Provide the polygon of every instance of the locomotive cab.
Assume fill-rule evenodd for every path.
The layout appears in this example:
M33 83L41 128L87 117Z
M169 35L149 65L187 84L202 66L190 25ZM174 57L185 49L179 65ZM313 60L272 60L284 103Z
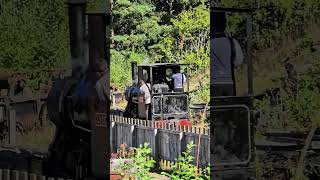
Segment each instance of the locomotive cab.
M189 70L187 64L165 63L154 63L156 64L140 65L135 69L137 69L136 74L133 74L133 79L138 76L138 83L142 80L148 85L150 91L151 99L151 108L149 109L151 116L151 120L169 120L174 119L178 120L183 119L188 119L189 105L189 82L188 78ZM178 92L174 88L174 80L172 76L177 73L185 74L183 79L184 83L183 90ZM146 118L146 112L144 98L144 94L139 94L138 107L138 118Z
M241 16L245 15L246 27L246 37L231 37L239 40L246 39L240 43L245 46L241 47L246 50L242 67L248 71L243 71L248 76L238 76L239 74L233 75L234 91L227 96L219 94L213 78L210 83L210 137L210 148L211 154L210 159L211 169L211 173L214 178L218 180L233 179L241 180L254 179L255 177L254 162L254 132L253 95L253 86L251 53L252 17L254 10L250 9L227 8L217 7L211 7L210 11L212 22L210 23L211 29L211 34L214 34L213 29L218 27L214 22L216 17L212 15L217 12L220 13L224 13L228 15L233 14L238 14ZM217 70L214 65L214 61L218 61L216 56L211 56L211 63L210 72L212 76ZM238 81L234 77L246 77L247 82L243 83L237 83ZM210 37L211 43L219 43L218 41L214 41L214 38L220 38L217 36ZM243 88L246 92L241 92L237 94L237 90L241 90L241 84L245 84ZM212 47L219 47L216 44Z

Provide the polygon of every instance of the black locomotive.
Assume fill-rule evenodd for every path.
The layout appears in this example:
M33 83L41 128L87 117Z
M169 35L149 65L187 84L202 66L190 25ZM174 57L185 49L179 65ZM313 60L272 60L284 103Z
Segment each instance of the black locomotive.
M145 119L146 115L145 102L143 96L140 92L139 82L142 80L149 85L149 88L151 96L151 109L150 107L151 120L167 120L174 119L178 120L183 119L188 119L189 107L189 93L188 68L187 64L165 63L159 63L144 65L139 65L138 67L136 62L132 62L132 73L133 85L127 88L125 95L126 99L128 103L123 116ZM176 73L186 74L183 76L186 77L183 90L178 92L174 88L174 81L172 76ZM182 68L185 68L185 73L182 73Z

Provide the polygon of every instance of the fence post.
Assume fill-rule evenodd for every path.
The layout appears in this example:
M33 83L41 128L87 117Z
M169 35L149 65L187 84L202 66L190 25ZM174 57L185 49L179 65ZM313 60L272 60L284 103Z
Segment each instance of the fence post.
M5 169L1 172L3 173L2 176L3 180L10 180L10 170L6 169Z
M29 180L37 180L37 175L33 173L29 174Z
M0 106L0 121L5 120L5 107L4 106Z
M28 180L28 173L25 171L24 171L20 173L20 180Z
M8 119L9 129L9 144L11 144L11 145L16 143L16 113L14 109L10 108L9 109L9 115Z
M14 169L11 173L10 178L13 180L19 180L19 171L15 170Z
M116 108L116 105L115 96L114 92L111 93L112 101L112 107L115 108Z

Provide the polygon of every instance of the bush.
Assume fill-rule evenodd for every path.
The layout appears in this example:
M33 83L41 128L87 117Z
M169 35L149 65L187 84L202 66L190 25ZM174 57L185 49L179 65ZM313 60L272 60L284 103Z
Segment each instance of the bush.
M317 114L320 108L320 91L318 86L320 85L320 81L319 80L308 75L300 78L299 83L299 87L297 92L290 92L281 94L280 100L274 105L270 105L270 98L265 99L262 101L257 101L256 104L257 109L260 111L261 115L259 121L258 129L262 132L269 129L284 130L288 130L307 131L315 123L317 123Z
M197 167L191 163L194 159L194 157L190 155L194 146L193 142L190 142L187 146L187 151L182 153L184 154L178 158L177 162L173 164L169 173L167 172L162 172L161 174L166 176L170 178L171 179L178 180L182 179L185 180L189 180L194 179L201 180L210 179L210 166L209 166L200 174Z
M128 173L129 177L138 177L142 179L143 180L148 180L152 178L149 176L148 175L153 167L154 167L155 161L151 159L148 159L148 157L152 151L151 148L147 147L150 145L147 143L146 143L142 146L141 144L139 148L134 148L135 153L134 151L133 157L131 154L129 157L133 159L133 163L130 163L124 162L121 164L119 169L115 169L115 171L121 172L121 176L125 174L125 172L128 172L133 169L135 170L131 173L129 175ZM120 157L126 158L127 156L123 156L120 154Z

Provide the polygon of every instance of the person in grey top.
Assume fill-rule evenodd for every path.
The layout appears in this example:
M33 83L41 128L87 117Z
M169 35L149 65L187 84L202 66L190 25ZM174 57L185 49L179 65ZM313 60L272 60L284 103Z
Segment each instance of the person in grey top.
M212 12L211 25L212 23L212 31L210 39L211 50L210 51L211 64L210 79L210 83L213 88L211 88L211 96L235 96L236 94L235 90L234 69L236 67L243 63L243 53L241 48L237 40L233 38L227 36L225 32L227 26L227 22L226 17L224 12Z
M184 89L183 86L187 79L187 78L183 73L179 72L178 72L173 75L172 76L173 81L174 79L173 83L174 81L174 91L177 92L183 92Z
M227 26L227 22L225 12L211 12L210 25L211 23L210 46L211 44L210 55L210 95L211 103L214 103L213 99L214 97L229 96L236 96L235 80L234 73L234 68L243 63L243 53L238 41L233 38L227 36L225 31ZM234 111L230 110L225 110L218 113L212 111L210 114L212 121L214 118L214 128L212 128L212 124L210 122L210 130L215 141L210 141L211 157L211 161L221 162L226 158L232 157L231 154L235 154L235 150L232 146L236 140L234 139L233 128L230 124L234 121L236 117Z

